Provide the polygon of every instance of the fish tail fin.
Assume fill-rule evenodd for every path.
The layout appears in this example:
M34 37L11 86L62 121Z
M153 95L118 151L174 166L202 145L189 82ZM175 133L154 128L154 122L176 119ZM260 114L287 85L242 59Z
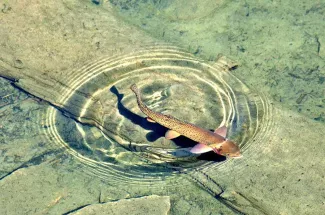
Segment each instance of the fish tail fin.
M136 84L132 84L130 87L131 90L136 94L140 93L139 92L138 87L137 88Z
M137 99L137 102L141 111L145 114L150 118L151 112L152 112L142 101L140 92L137 86L135 85L137 84L132 84L130 87L130 88L134 93Z
M140 106L143 106L141 98L140 92L137 86L135 85L137 84L132 84L130 87L130 88L134 93L136 95L137 101Z

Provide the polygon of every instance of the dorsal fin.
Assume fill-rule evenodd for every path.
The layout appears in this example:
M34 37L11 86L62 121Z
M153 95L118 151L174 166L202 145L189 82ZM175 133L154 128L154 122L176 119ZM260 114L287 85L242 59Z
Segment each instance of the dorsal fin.
M215 133L225 138L226 138L227 132L227 127L226 126L222 126L218 128L213 132Z

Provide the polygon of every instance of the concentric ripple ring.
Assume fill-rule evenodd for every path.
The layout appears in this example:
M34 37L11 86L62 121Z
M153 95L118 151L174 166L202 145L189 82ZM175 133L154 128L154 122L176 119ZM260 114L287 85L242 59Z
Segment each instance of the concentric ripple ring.
M100 59L70 73L66 78L65 82L66 88L58 89L61 96L58 102L65 111L77 121L63 123L64 119L63 115L53 107L48 110L45 121L48 126L47 133L48 138L66 148L69 153L88 166L91 172L104 179L119 183L123 181L143 184L154 183L174 177L179 171L190 171L194 169L217 168L221 170L229 160L212 153L198 156L190 153L189 149L194 146L193 141L183 138L176 140L168 140L163 137L166 128L148 122L137 106L135 97L129 88L131 84L136 83L142 92L144 102L153 110L167 114L207 129L213 130L221 125L228 125L228 137L239 145L244 155L259 148L259 144L267 138L272 126L272 109L270 103L265 96L258 94L249 88L229 71L223 61L207 62L200 60L183 50L170 46L159 46L155 45L127 55Z

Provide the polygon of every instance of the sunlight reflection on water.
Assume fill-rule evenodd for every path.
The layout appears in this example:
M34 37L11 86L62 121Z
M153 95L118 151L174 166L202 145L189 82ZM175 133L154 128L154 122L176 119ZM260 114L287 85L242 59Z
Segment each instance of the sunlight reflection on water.
M147 122L144 115L140 112L134 95L129 88L131 84L136 83L142 92L144 102L153 110L174 116L184 121L212 130L223 124L229 126L228 137L239 145L244 156L246 152L254 150L267 134L272 124L272 114L269 102L265 97L252 91L243 83L231 74L220 60L216 63L204 62L181 50L170 46L156 46L144 49L126 56L120 56L113 58L104 58L88 64L72 73L67 78L71 87L61 93L62 97L61 102L71 115L81 123L69 122L65 123L62 115L53 108L49 108L46 118L48 126L47 134L51 140L66 148L68 152L90 167L92 172L98 176L111 181L131 181L145 184L163 180L181 171L191 171L191 169L220 168L229 160L211 152L199 156L189 153L189 149L196 144L192 141L181 137L172 141L163 138L166 128L154 123Z

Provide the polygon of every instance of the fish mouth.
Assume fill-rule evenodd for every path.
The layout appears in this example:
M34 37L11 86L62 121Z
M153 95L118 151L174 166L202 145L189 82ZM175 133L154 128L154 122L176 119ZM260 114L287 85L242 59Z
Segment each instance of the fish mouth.
M236 158L241 158L244 156L238 151L234 153L231 153L227 154L227 156L233 158L238 159Z
M234 154L232 155L228 155L229 157L237 159L240 158L244 157L243 156L242 154Z
M244 157L241 155L237 155L239 156L232 156L232 158L236 159Z

